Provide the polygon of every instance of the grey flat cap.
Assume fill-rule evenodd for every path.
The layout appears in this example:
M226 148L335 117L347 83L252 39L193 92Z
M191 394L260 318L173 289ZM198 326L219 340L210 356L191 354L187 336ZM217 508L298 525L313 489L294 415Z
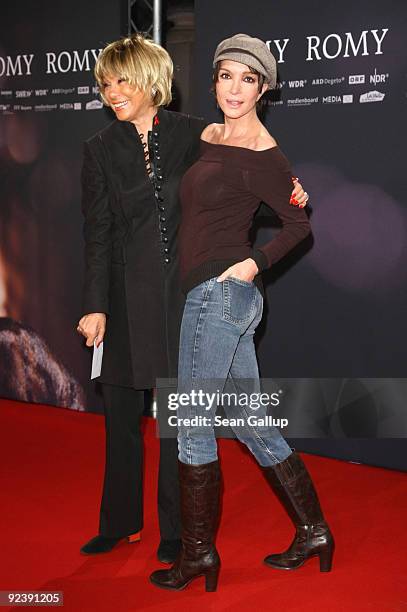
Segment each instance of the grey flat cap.
M256 70L265 77L265 81L268 85L270 89L275 89L277 80L277 66L275 58L263 41L245 34L237 34L222 41L217 47L213 62L214 68L218 62L222 60L230 60L245 64Z

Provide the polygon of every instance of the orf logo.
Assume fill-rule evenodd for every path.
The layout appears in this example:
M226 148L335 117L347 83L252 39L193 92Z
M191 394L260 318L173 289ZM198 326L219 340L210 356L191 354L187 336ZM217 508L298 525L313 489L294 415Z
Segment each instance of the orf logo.
M365 75L350 75L349 78L349 84L364 84L365 82Z

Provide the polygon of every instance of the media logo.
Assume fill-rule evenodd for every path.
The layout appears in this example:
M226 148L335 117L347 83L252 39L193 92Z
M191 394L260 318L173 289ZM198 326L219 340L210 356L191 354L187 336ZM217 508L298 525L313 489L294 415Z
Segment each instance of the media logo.
M103 103L99 100L93 100L91 101L86 103L86 110L94 110L103 108Z
M89 86L81 86L77 88L78 94L89 94L90 90Z
M388 73L384 74L378 74L376 68L375 69L374 74L370 75L370 84L376 85L380 83L382 84L386 82L386 79L388 79L389 75Z
M322 102L324 104L335 104L342 103L342 96L334 95L330 96L327 96L323 97Z
M385 96L385 94L375 90L375 91L368 92L360 96L360 103L375 102L382 102Z
M97 86L93 86L92 89L92 93L96 95L100 92L98 91L100 91L98 86L96 85Z
M343 102L344 104L349 103L353 103L353 94L344 94L343 97Z
M35 95L38 97L44 96L48 95L48 89L36 89L35 91Z
M72 103L62 103L64 104L60 104L59 107L62 110L73 110L74 106Z
M0 93L1 96L8 97L12 97L12 90L2 90Z
M82 108L82 103L80 102L75 102L74 105L74 110L81 110Z
M365 75L350 75L349 78L349 84L351 85L360 84L364 84L365 82Z

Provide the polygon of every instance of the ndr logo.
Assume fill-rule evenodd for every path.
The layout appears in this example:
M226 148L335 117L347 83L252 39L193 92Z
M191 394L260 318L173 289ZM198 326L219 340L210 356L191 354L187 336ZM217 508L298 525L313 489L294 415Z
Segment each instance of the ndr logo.
M374 74L370 75L370 84L374 84L375 85L379 83L384 83L389 76L389 74L388 73L384 74L378 74L376 68Z

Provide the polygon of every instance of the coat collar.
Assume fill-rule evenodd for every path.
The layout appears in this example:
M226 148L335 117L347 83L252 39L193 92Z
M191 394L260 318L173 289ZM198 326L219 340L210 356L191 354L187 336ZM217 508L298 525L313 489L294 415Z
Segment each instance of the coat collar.
M170 112L165 110L161 107L159 107L156 114L153 119L152 123L151 130L156 130L165 135L171 128ZM116 123L120 124L121 128L131 134L134 134L135 127L133 123L129 121L122 121L116 120Z
M152 122L151 130L158 133L158 139L161 151L165 155L164 160L168 154L170 154L174 144L173 139L173 133L177 126L179 121L178 114L167 111L160 106ZM135 127L133 123L128 121L123 121L115 120L116 128L124 140L122 141L128 151L133 151L137 159L143 158L143 148Z

